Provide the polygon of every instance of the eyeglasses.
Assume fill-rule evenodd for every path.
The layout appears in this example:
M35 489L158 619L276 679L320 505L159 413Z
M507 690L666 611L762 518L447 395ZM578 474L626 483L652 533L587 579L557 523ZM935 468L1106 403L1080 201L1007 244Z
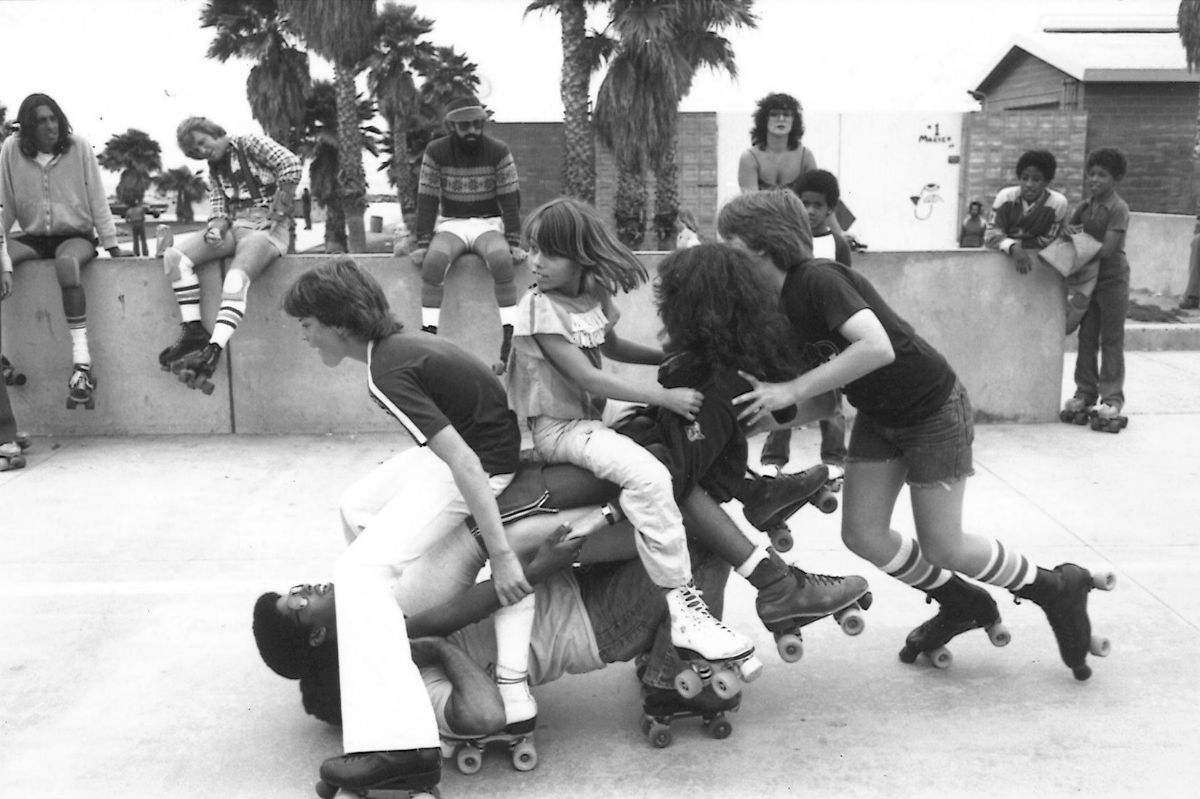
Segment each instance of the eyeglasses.
M484 120L473 120L471 121L457 121L453 123L455 129L460 131L477 130L482 130L484 127Z

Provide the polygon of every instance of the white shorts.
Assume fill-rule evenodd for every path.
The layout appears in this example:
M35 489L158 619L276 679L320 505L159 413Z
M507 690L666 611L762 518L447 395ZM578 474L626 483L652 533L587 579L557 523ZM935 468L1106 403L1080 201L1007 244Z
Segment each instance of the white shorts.
M472 248L476 240L485 233L493 231L504 234L503 222L501 217L476 218L453 218L439 217L434 228L434 233L447 233L455 236L464 242L468 248Z

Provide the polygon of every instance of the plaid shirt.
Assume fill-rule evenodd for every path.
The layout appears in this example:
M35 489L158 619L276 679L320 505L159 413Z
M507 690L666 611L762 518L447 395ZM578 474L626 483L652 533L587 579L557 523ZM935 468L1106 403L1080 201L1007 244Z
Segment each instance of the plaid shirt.
M212 186L210 192L210 219L229 218L232 213L252 207L271 208L277 184L298 184L302 175L301 161L297 156L269 137L251 134L230 136L230 148L224 160L218 164L210 163ZM242 153L263 194L258 200L254 199L250 181L244 174L238 152Z

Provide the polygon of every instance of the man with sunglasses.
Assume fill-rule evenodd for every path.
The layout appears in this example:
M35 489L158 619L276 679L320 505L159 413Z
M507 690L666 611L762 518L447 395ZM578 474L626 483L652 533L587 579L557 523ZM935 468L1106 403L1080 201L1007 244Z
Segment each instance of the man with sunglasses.
M470 251L482 257L492 275L503 334L499 362L492 368L500 374L508 357L518 295L514 279L514 264L526 256L520 247L519 182L514 160L506 144L483 133L488 114L473 95L450 100L444 120L449 134L427 144L419 176L416 223L416 249L409 254L414 264L422 270L422 328L428 332L437 333L447 272L458 257Z

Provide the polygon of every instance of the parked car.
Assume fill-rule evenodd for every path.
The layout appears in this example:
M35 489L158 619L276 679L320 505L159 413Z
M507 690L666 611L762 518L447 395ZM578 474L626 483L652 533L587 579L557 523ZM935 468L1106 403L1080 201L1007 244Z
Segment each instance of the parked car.
M156 219L168 210L169 204L168 202L151 198L142 201L148 215ZM109 199L110 212L118 219L123 218L125 213L128 208L127 204L117 199Z

